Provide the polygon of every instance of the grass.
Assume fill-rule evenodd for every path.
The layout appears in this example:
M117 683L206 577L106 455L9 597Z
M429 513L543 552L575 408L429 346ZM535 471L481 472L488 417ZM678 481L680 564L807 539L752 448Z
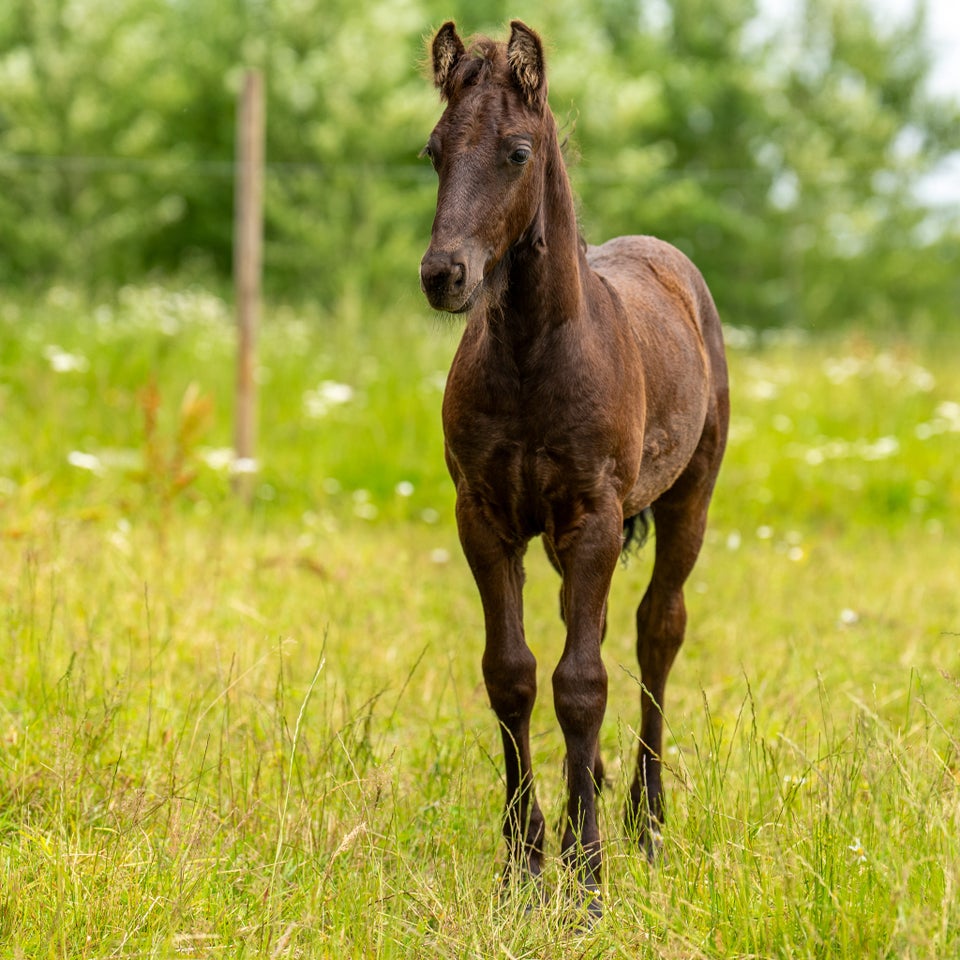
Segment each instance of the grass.
M651 871L621 835L620 816L635 747L638 698L631 618L649 572L650 550L616 575L605 656L612 684L603 738L611 784L600 806L606 846L604 921L587 936L574 934L561 895L528 917L522 899L497 899L502 791L499 738L481 678L482 615L457 544L438 428L439 383L455 344L455 329L431 324L413 302L384 319L347 305L339 314L271 310L262 335L261 466L253 511L241 510L229 492L231 337L227 308L207 291L137 288L96 304L59 289L42 301L6 300L0 308L0 949L2 957L945 957L960 954L960 608L956 588L958 359L950 339L874 341L865 335L749 343L733 331L734 430L704 551L687 591L691 629L668 686L666 864ZM562 647L554 575L535 546L528 562L527 637L541 664L541 693L533 725L538 790L552 828L563 811L562 744L550 701L549 672ZM550 860L549 889L562 887L561 867Z

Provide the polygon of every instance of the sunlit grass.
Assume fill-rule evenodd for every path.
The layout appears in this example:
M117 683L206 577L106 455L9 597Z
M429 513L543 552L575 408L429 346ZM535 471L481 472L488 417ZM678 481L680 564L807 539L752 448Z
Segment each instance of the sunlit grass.
M668 687L666 863L651 871L622 835L620 817L635 750L638 697L632 617L649 572L650 550L616 574L605 654L611 685L603 742L610 782L601 804L606 849L606 919L586 937L573 932L562 895L528 916L523 901L497 898L502 790L499 738L480 675L482 614L458 547L438 428L440 385L456 337L410 308L392 318L268 312L261 342L261 440L254 510L242 511L230 494L229 418L232 366L229 310L205 291L126 290L109 304L87 304L66 291L0 308L0 944L15 956L949 957L960 949L960 754L960 608L956 588L958 352L947 343L873 342L862 334L820 343L783 339L731 350L735 426L703 554L688 589L690 631ZM549 891L562 888L555 827L563 813L562 743L551 708L549 674L562 646L554 573L535 546L528 559L527 637L540 663L541 694L533 723L538 788L548 819ZM150 390L159 401L155 429L145 429Z

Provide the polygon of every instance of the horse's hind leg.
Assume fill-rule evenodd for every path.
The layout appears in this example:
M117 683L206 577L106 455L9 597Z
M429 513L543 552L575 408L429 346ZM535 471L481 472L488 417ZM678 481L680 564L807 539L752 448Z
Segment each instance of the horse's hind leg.
M661 844L660 832L664 817L661 768L664 694L668 674L684 638L686 619L683 586L694 566L702 544L712 483L684 482L682 477L677 485L655 504L656 548L654 567L650 583L637 611L637 652L642 678L640 740L636 770L627 804L626 817L628 829L637 834L648 858L653 859Z

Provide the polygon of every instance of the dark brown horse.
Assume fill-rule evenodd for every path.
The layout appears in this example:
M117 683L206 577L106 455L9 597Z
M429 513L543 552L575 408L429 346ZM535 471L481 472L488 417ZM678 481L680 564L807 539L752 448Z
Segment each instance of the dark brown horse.
M506 771L505 833L510 866L537 882L543 858L544 817L534 795L528 727L537 687L535 658L525 642L522 616L523 558L529 540L539 534L562 579L561 606L567 640L552 678L556 713L566 741L569 797L562 844L563 857L578 874L589 914L599 916L600 843L595 798L603 776L598 740L607 697L607 676L601 657L609 587L632 520L651 510L657 532L652 579L637 611L637 650L642 676L640 742L625 818L652 858L657 848L663 816L661 777L662 709L666 678L683 639L686 619L683 588L702 546L708 507L726 441L729 401L720 319L701 274L679 250L652 237L621 237L595 248L581 241L554 118L549 110L543 50L537 33L515 20L507 44L479 37L467 49L449 21L432 42L432 72L447 107L424 148L440 178L430 246L421 262L421 286L434 309L466 314L466 326L449 375L443 405L446 459L456 490L459 537L483 602L486 641L482 664L489 699L501 725Z

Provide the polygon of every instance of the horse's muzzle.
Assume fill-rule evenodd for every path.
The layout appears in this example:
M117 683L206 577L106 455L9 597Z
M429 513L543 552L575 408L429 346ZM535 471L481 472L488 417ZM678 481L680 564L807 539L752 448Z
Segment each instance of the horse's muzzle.
M459 313L469 308L482 276L472 279L469 267L469 258L464 251L436 251L428 250L420 263L420 285L430 304L436 310Z

